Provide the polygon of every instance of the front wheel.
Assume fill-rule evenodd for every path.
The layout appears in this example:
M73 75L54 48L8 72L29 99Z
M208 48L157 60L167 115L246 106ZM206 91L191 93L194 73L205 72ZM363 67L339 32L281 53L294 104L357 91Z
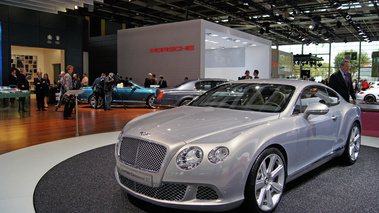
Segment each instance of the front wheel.
M179 105L180 106L188 105L192 100L190 99L186 99L182 101Z
M244 204L246 209L254 209L258 212L270 212L274 211L280 201L282 195L284 191L285 182L286 178L286 166L283 155L278 149L274 148L268 148L261 153L256 160L251 170L246 184L245 191L245 202Z
M360 126L356 123L355 122L351 128L346 144L344 152L342 156L341 157L342 163L346 165L351 165L355 163L357 161L360 149L361 141L361 133Z

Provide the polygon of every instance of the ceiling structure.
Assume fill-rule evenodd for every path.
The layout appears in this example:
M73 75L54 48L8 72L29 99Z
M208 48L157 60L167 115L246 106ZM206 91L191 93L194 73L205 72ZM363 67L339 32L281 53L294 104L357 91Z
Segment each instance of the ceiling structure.
M27 5L50 7L50 11L60 11L79 16L97 17L117 23L125 23L127 28L139 27L197 19L203 19L268 39L272 41L274 45L303 44L312 44L335 42L353 42L360 41L364 42L379 41L379 15L378 0L349 1L341 0L0 0L0 4L5 4L12 2L13 7L18 4ZM74 9L72 5L79 5L78 9ZM57 10L58 6L67 10Z

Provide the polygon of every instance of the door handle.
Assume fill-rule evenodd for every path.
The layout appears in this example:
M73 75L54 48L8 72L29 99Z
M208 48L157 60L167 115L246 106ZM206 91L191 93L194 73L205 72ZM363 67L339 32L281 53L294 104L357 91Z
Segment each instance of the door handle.
M333 115L332 118L332 120L335 120L333 121L337 120L337 116Z

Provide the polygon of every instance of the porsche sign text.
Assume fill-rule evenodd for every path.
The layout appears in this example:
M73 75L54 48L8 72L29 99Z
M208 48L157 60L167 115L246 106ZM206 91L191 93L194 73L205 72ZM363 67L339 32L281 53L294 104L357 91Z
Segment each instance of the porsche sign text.
M169 47L155 48L151 48L150 51L151 53L156 52L158 53L163 52L167 52L184 51L184 50L189 51L194 50L194 45L190 45L186 46L181 46Z

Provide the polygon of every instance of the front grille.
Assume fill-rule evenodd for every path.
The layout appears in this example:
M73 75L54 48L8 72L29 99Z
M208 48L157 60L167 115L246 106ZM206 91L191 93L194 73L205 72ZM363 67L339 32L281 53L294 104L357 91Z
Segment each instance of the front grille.
M218 198L217 192L212 188L208 186L199 186L197 191L196 198L196 199L203 200L217 200Z
M119 174L120 183L127 188L137 193L153 198L161 200L172 201L181 201L185 194L187 189L187 185L183 184L163 183L161 187L152 187L141 184L127 178ZM203 186L199 185L197 190L196 199L201 200L216 200L219 198L216 191L212 188L208 186Z
M137 183L137 182L131 180L122 176L123 175L119 175L120 181L125 187L140 194L157 199L161 200L174 201L178 201L182 200L186 191L187 185L181 184L177 184L163 183L161 187L156 187L156 188Z
M146 141L125 137L127 138L123 138L120 148L120 160L125 163L135 168L152 172L159 172L167 151L166 147L153 143Z

